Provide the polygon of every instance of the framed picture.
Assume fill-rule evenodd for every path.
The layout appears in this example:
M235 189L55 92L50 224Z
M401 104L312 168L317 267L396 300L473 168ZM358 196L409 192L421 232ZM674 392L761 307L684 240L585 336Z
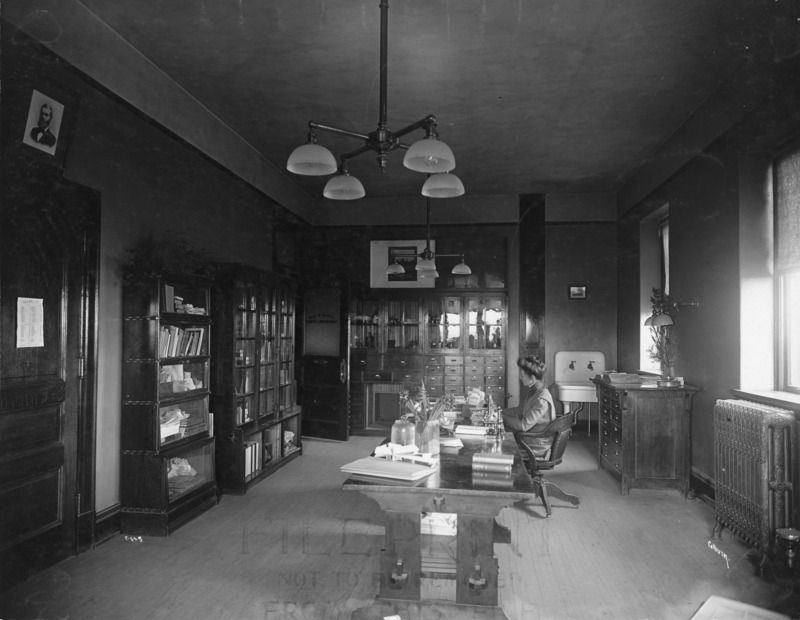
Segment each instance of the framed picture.
M64 162L77 112L78 95L58 85L37 82L29 87L26 99L27 107L21 111L20 124L22 128L20 137L23 149L30 155L63 169Z
M435 278L418 278L418 273L415 269L418 255L426 248L426 240L393 240L389 241L371 241L370 252L370 288L435 288ZM386 268L395 261L404 267L404 273L386 275ZM435 241L430 241L431 250L435 252Z
M568 285L568 298L572 300L585 300L587 297L587 287L584 285Z

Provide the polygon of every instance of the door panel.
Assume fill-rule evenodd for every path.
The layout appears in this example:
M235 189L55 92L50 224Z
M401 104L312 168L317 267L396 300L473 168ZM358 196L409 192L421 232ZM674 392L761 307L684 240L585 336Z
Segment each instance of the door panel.
M94 424L94 368L97 248L99 229L99 197L97 193L64 180L54 167L29 165L18 161L0 169L0 236L0 414L0 590L91 544L93 516ZM20 309L19 299L41 300L40 340L29 342L17 337L29 314Z
M306 289L303 298L303 333L300 387L303 415L303 435L308 436L345 441L349 439L349 402L348 321L340 290L334 288Z

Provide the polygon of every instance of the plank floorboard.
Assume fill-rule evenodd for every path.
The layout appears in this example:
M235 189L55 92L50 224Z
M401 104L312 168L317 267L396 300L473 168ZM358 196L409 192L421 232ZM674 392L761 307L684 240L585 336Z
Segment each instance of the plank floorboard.
M223 496L220 504L165 538L143 537L141 543L119 535L85 554L66 560L0 595L1 620L114 620L209 620L348 619L354 610L371 604L378 590L379 554L383 544L383 515L374 502L358 493L341 491L341 465L371 452L381 438L360 436L345 443L305 440L304 454L241 496ZM568 447L563 465L548 476L565 491L581 497L579 509L554 499L550 519L538 499L504 509L498 519L512 531L512 543L494 545L500 566L499 597L502 608L510 620L591 618L638 619L686 619L712 594L800 616L794 606L798 598L789 587L754 576L752 551L727 533L709 548L714 510L700 501L683 499L675 490L633 490L623 497L614 478L596 467L596 437L586 438L578 431Z

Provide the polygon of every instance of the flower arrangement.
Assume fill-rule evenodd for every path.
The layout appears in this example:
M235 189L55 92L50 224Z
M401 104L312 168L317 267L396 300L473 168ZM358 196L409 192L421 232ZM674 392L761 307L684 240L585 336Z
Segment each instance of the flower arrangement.
M453 407L454 399L452 395L446 395L432 403L428 398L423 380L415 398L411 397L409 389L400 391L401 419L411 421L415 424L416 438L415 440L420 452L433 452L438 453L439 423L443 412L449 407ZM434 442L437 447L436 449L428 449Z
M678 355L677 336L675 332L674 325L670 324L650 326L652 343L647 350L651 360L659 364L662 376L666 379L672 379L674 375L674 368ZM659 289L654 288L651 300L653 311L653 316L668 315L671 320L675 305L669 295L665 294Z

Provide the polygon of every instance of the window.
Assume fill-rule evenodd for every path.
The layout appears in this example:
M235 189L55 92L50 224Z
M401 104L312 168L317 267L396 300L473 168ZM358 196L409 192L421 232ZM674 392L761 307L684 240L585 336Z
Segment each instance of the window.
M775 181L775 280L778 347L777 365L778 377L777 383L778 389L800 393L800 143L795 143L793 147L776 158L774 167Z

